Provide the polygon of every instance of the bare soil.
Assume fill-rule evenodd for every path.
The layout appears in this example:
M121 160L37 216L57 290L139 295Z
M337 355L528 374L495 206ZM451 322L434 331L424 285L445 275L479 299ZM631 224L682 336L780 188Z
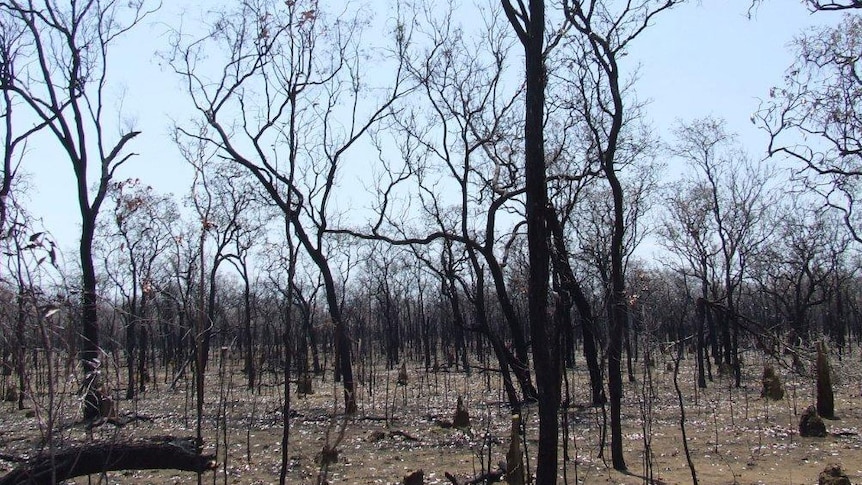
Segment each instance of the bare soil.
M381 369L359 381L359 413L347 419L340 414L341 385L317 376L313 395L291 397L288 483L400 483L406 474L422 468L427 484L449 483L445 471L464 481L503 461L509 444L510 411L504 404L498 375L488 372L441 372L430 374L408 364L409 381L406 386L397 386L398 368L388 372ZM802 373L795 373L786 363L748 353L742 387L734 388L731 376L715 376L707 389L696 389L693 360L683 360L679 377L685 403L687 442L701 484L814 484L827 463L840 463L853 482L862 482L862 406L859 356L832 357L837 420L827 420L827 438L803 438L798 435L798 416L815 400L811 359ZM610 469L609 444L600 455L603 417L602 407L588 407L588 377L584 368L569 372L568 385L571 405L561 417L561 426L568 425L565 440L561 432L561 466L559 483L604 483L625 484L652 483L681 484L692 483L680 431L680 409L665 355L648 371L637 362L635 381L627 383L623 413L627 475ZM219 470L203 475L204 484L277 484L281 455L283 392L276 374L266 374L259 391L248 391L238 358L208 375L204 425L205 452L218 455ZM107 423L90 430L77 420L80 404L71 380L56 391L54 408L59 410L57 446L96 440L119 442L145 436L195 436L193 384L182 379L175 390L169 390L163 374L159 383L134 401L118 400L120 417L142 417L121 427ZM18 411L14 402L0 403L0 474L16 466L8 457L31 457L44 447L48 399L43 394L29 410ZM194 483L195 474L164 471L129 471L79 479L75 483ZM786 389L784 400L772 401L760 397L760 378L765 363L774 365ZM536 408L528 406L523 412L528 457L534 461L537 444ZM442 427L441 422L452 419L458 395L462 396L471 416L471 428L464 430ZM323 447L335 448L337 456L332 464L321 463ZM644 457L651 456L651 470Z

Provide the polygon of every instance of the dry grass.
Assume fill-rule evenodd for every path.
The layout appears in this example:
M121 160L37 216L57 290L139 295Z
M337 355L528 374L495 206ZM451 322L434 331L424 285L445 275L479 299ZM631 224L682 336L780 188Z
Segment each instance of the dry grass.
M338 414L341 389L334 382L316 379L314 395L292 398L289 483L399 483L411 470L424 469L426 484L445 483L444 471L463 478L478 474L490 459L492 469L506 457L510 421L496 374L439 373L427 375L408 364L409 385L396 386L398 371L376 371L373 396L369 393L368 376L359 387L360 412L347 420ZM695 392L693 360L682 361L680 379L687 407L689 444L701 484L812 484L827 463L841 463L853 481L862 479L862 416L859 356L847 357L841 362L833 359L837 420L827 421L828 438L800 438L797 432L798 414L814 401L813 364L804 375L793 374L788 366L772 360L787 392L783 401L768 401L760 397L760 380L765 359L749 355L742 388L734 389L729 378L716 378L708 389ZM599 454L602 408L573 405L568 412L569 428L565 472L568 483L645 484L644 450L648 444L652 454L652 473L656 483L692 483L680 438L678 406L666 360L652 368L652 396L644 386L643 368L639 365L637 382L627 384L624 411L626 458L631 475L611 471ZM229 374L208 376L208 392L205 410L205 452L218 454L219 471L204 476L204 483L245 484L277 482L281 455L282 389L276 382L265 382L260 393L248 391L237 361ZM62 395L59 445L90 440L121 440L150 435L194 436L194 401L188 385L181 380L177 390L169 391L163 383L134 402L119 401L121 415L135 412L152 420L137 421L120 428L107 424L89 432L75 421L77 399L67 385ZM14 409L14 403L3 403L0 415L0 447L6 455L32 456L41 446L39 418ZM110 474L103 483L192 483L195 475L138 471ZM473 423L470 431L439 427L439 420L451 420L457 396L463 395ZM588 403L588 379L584 369L569 374L571 403ZM534 461L536 449L536 409L527 407L523 417L527 430L527 454ZM337 461L321 466L319 456L325 446L337 445ZM0 460L0 469L9 470L15 463ZM644 410L652 417L644 422ZM649 440L644 441L645 423ZM609 463L609 446L604 450Z

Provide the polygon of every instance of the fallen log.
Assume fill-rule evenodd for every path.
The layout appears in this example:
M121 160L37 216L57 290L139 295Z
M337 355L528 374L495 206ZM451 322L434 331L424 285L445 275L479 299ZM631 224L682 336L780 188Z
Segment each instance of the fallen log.
M199 473L216 468L216 463L213 455L202 455L197 452L194 438L159 437L141 441L127 442L96 443L71 447L59 450L52 457L47 453L38 456L17 467L0 479L0 485L49 485L76 477L112 471L133 470L169 469Z

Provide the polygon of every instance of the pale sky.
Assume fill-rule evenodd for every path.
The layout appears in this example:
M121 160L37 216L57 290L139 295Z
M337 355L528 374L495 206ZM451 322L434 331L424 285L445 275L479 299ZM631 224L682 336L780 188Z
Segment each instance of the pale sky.
M622 67L630 73L640 62L640 79L637 84L638 98L650 101L646 115L658 132L664 135L677 118L685 120L708 115L726 118L729 129L737 133L752 157L760 158L765 148L765 138L749 120L760 99L766 97L771 86L780 84L784 72L793 60L786 45L800 32L813 25L838 24L842 15L831 13L810 14L797 0L770 0L761 5L752 19L747 18L747 0L713 0L683 6L658 17L655 23L633 45L631 55L623 59ZM167 46L165 22L178 22L182 7L191 12L186 22L190 24L204 2L188 0L184 2L165 2L165 8L116 48L113 61L120 72L108 91L118 97L124 93L125 121L130 121L143 133L129 146L138 156L129 162L117 179L138 177L160 192L184 196L191 181L191 171L180 158L169 136L172 120L184 121L193 115L179 78L162 66L155 52ZM76 210L73 177L70 164L61 158L33 148L25 166L32 175L33 190L28 194L30 211L43 218L45 227L52 232L71 264L78 238L79 216ZM667 175L674 176L672 166ZM105 207L103 215L112 209Z

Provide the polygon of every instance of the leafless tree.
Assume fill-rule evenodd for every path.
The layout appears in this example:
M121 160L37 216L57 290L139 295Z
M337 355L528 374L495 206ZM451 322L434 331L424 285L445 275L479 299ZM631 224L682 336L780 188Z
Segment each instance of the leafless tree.
M827 213L791 202L781 209L773 224L771 238L752 263L752 273L761 291L776 303L776 307L787 323L789 331L804 342L808 342L811 336L811 321L813 310L830 302L833 283L846 265L845 259L848 252L849 236L841 230L840 222Z
M688 179L674 182L666 190L664 205L664 215L657 231L662 244L676 260L670 266L686 278L693 278L699 287L698 301L695 326L698 364L698 385L702 388L707 387L706 376L707 369L712 380L711 369L706 344L707 332L711 339L714 359L720 358L716 337L714 321L704 303L711 298L711 290L717 278L717 257L720 251L716 241L714 220L711 216L711 199L708 186L699 180Z
M385 172L376 188L375 216L364 229L342 231L367 239L374 239L397 245L414 245L414 253L447 289L449 302L459 307L453 314L465 322L474 321L463 329L476 331L490 340L505 378L513 372L521 388L521 399L511 387L506 389L512 406L519 407L521 401L535 399L536 393L530 376L526 332L506 283L505 261L510 239L522 236L517 230L521 223L510 223L509 215L523 218L523 178L518 167L521 122L516 112L524 89L507 83L513 37L502 16L487 12L483 25L460 29L453 3L447 9L417 8L404 23L417 26L413 46L404 53L407 72L421 91L393 115L391 129L399 158L386 155L386 133L376 133ZM491 327L487 311L486 291L492 288L508 334ZM415 247L421 245L434 246L426 251ZM504 338L511 339L512 347L505 345ZM459 299L466 296L469 309Z
M526 3L519 1L516 6L510 0L502 0L502 7L524 50L525 107L524 122L524 177L525 209L529 266L529 275L527 291L528 318L532 340L532 351L537 384L539 411L539 441L536 474L536 484L556 484L559 410L561 393L561 380L559 343L560 329L554 321L549 319L548 304L550 269L550 241L547 221L549 210L544 129L547 76L546 14L544 0L532 0Z
M14 96L11 90L3 89L0 110L0 118L3 122L0 128L3 139L2 181L0 179L0 239L8 237L6 224L11 207L14 203L15 184L20 165L27 143L31 136L46 126L46 122L38 122L30 127L20 125L16 120L16 103L20 103ZM0 86L8 85L16 76L16 66L20 63L19 58L26 49L26 31L24 26L15 23L5 22L0 22Z
M621 136L626 123L637 110L629 111L633 106L624 99L628 81L619 63L631 44L652 22L657 15L679 4L681 0L643 0L611 6L600 0L584 1L563 1L563 8L567 19L571 25L572 36L566 39L568 65L573 72L565 77L571 94L571 107L581 115L586 132L590 140L588 158L596 160L610 188L613 204L613 229L610 247L610 277L611 285L609 303L608 377L611 414L611 448L613 467L619 470L626 469L623 453L621 422L622 379L620 369L624 330L627 320L627 300L624 270L626 227L626 204L624 188L619 178L619 165L626 159L621 154L625 147L625 139Z
M862 243L857 202L862 193L860 186L862 179L862 73L858 40L862 33L862 16L848 15L839 25L814 29L796 38L792 45L796 52L796 60L786 73L784 85L771 89L769 97L755 116L755 120L769 135L768 153L772 156L789 158L798 167L796 175L807 187L821 195L826 205L842 213L846 225L855 240Z
M718 264L721 293L719 298L725 309L722 315L722 331L723 362L733 366L736 385L740 386L741 374L738 352L738 340L740 329L737 321L738 313L737 301L739 289L746 274L752 257L760 250L769 233L763 222L768 220L772 205L777 198L777 193L771 183L775 173L769 166L756 163L739 147L733 134L726 131L724 120L708 117L679 125L676 130L677 139L672 149L674 153L688 163L696 172L695 178L709 199L704 208L708 209L712 227L715 246L718 250Z
M335 212L337 181L350 152L387 113L389 106L404 93L403 74L396 58L390 66L394 74L388 86L373 86L362 75L370 67L363 43L367 23L361 12L339 17L320 10L315 2L255 0L226 11L215 12L204 37L193 40L179 32L168 62L184 81L189 95L210 130L180 130L183 136L199 139L216 148L220 156L249 170L277 207L285 214L300 246L314 262L323 277L328 307L334 324L346 409L349 413L357 410L347 323L342 315L336 283L328 258L326 231ZM405 40L402 28L395 28L395 50L401 49Z
M99 331L93 243L98 215L116 170L133 155L126 150L128 143L140 133L130 129L110 130L105 119L109 100L107 93L109 64L113 45L152 12L149 1L137 0L126 2L111 0L94 0L64 4L46 0L9 0L0 2L0 14L19 38L14 67L5 66L0 88L9 95L7 105L27 111L39 124L43 124L72 166L77 190L77 201L82 219L80 247L82 315L81 319L83 346L79 357L85 375L90 375L95 368L99 352ZM95 190L91 185L91 178L95 175Z
M13 198L9 198L7 209L7 222L9 226L0 240L4 261L3 265L6 270L0 277L0 286L10 297L7 301L15 303L4 307L4 321L8 323L8 328L4 326L3 357L7 369L12 370L6 360L10 348L14 350L14 369L17 380L17 404L19 409L24 409L27 394L32 390L29 386L27 363L27 349L33 345L28 336L32 332L27 330L36 326L34 315L38 315L38 307L45 304L43 296L49 279L45 277L50 269L58 267L59 255L50 236L46 231L38 229L38 222Z
M194 163L196 172L191 201L199 218L202 222L210 248L206 266L208 274L207 279L206 327L203 334L204 370L207 364L211 338L215 326L216 298L220 270L224 263L232 265L237 271L243 281L243 316L242 320L243 344L248 347L251 343L251 306L250 295L251 281L248 271L249 252L262 234L267 218L263 205L265 195L260 193L258 185L243 168L235 164L206 157L196 159L186 156L189 162ZM254 364L247 359L246 366L250 387L254 387ZM250 348L245 348L247 356L251 355ZM184 151L188 156L193 154Z
M146 323L146 312L155 292L154 282L159 279L159 274L166 261L163 260L172 243L171 225L180 217L173 199L153 192L152 188L134 178L114 183L109 191L109 198L114 201L113 222L101 231L105 264L104 271L115 286L121 297L122 311L126 335L127 384L126 399L132 399L138 391L144 391L150 376L147 370L146 352L152 331Z

